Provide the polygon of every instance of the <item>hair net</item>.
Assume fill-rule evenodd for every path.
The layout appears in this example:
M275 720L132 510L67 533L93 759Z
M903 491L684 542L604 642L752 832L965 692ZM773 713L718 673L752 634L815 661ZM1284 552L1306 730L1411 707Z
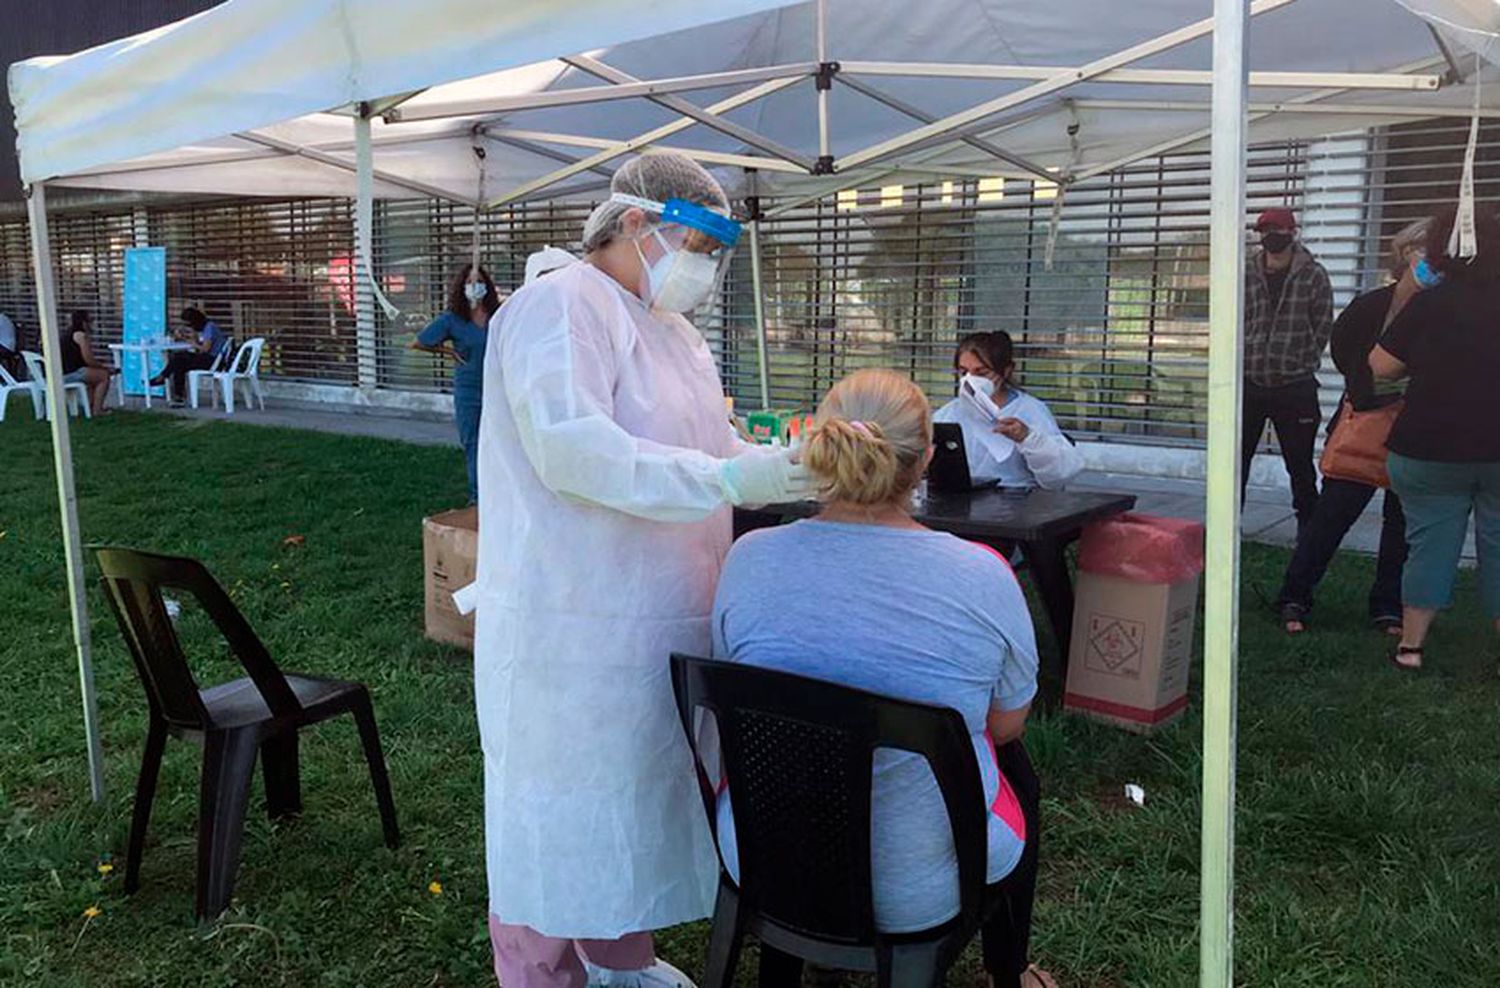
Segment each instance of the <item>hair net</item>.
M668 199L679 198L728 212L728 201L723 189L707 170L686 155L672 152L641 155L631 160L616 171L611 182L611 193L623 193L664 203ZM583 251L588 252L602 247L620 232L620 219L631 206L607 201L595 208L585 223L582 238Z

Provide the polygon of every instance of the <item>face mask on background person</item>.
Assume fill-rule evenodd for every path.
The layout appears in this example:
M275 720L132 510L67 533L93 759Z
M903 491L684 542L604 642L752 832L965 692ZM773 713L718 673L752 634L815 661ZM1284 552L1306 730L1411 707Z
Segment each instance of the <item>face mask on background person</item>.
M691 312L704 302L711 293L718 276L719 262L713 256L684 249L672 248L656 229L651 232L665 252L654 264L647 261L637 241L636 248L647 274L648 305L658 310L681 313Z
M961 386L967 386L977 393L989 398L993 398L996 388L995 382L989 378L974 374L965 374L961 379Z
M1292 244L1294 239L1292 234L1280 231L1271 231L1263 234L1260 241L1266 251L1273 254L1278 254L1287 250Z
M1424 254L1418 258L1412 269L1413 277L1418 287L1425 290L1436 286L1442 283L1445 275L1431 266Z
M477 305L484 299L488 292L488 285L482 281L466 283L464 289L465 296L471 305Z

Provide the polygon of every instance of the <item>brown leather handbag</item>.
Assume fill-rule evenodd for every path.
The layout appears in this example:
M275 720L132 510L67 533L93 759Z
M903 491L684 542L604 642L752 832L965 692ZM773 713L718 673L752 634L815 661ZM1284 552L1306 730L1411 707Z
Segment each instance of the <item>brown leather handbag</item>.
M1387 442L1392 428L1404 405L1404 399L1371 410L1358 412L1346 397L1342 403L1336 425L1325 444L1320 463L1323 476L1362 483L1386 489L1390 483L1386 465L1388 453Z

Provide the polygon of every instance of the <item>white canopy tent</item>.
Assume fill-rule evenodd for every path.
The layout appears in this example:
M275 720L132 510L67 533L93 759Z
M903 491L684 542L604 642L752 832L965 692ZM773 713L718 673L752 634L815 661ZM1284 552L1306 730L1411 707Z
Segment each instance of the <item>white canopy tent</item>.
M1153 0L1101 18L1098 0L1016 4L985 0L938 0L921 6L849 0L778 7L769 2L715 4L707 25L687 26L653 10L651 37L621 43L611 24L561 40L558 21L588 25L600 2L558 6L531 46L523 46L505 25L477 44L470 31L432 28L450 14L460 23L467 3L452 0L422 19L393 17L397 3L315 3L287 29L256 25L290 23L291 0L236 0L181 23L62 59L33 59L12 68L23 173L59 186L255 195L352 195L357 148L349 117L367 113L379 169L372 192L377 197L432 195L470 204L481 198L475 146L485 149L485 200L494 203L596 192L614 159L633 150L670 147L691 152L738 186L751 167L762 195L940 176L1088 177L1144 156L1208 145L1211 28L1204 0ZM1353 3L1349 0L1255 0L1250 141L1316 136L1419 117L1470 114L1468 89L1439 87L1458 68L1465 34L1433 27L1395 3ZM610 40L611 47L536 61L555 44ZM361 33L345 41L343 23L357 12ZM394 21L392 36L364 27ZM286 81L266 92L263 78Z
M683 150L719 171L732 190L806 198L853 186L944 176L1020 176L1067 185L1142 158L1212 144L1208 565L1205 661L1203 984L1230 985L1234 745L1238 593L1238 474L1245 147L1252 140L1316 136L1423 117L1472 115L1473 88L1449 84L1474 75L1475 56L1500 58L1498 0L1213 0L1162 0L1120 6L1091 0L939 0L918 6L881 0L822 0L786 6L776 0L659 1L648 8L599 0L518 0L501 9L480 0L231 0L196 17L70 56L27 60L10 68L22 177L28 183L39 314L50 382L60 380L55 303L45 208L45 186L268 195L355 196L360 331L373 333L369 243L372 198L431 195L477 206L598 193L620 156L663 148ZM60 390L48 385L59 491L95 797L103 792L68 426ZM1477 112L1500 115L1492 97Z

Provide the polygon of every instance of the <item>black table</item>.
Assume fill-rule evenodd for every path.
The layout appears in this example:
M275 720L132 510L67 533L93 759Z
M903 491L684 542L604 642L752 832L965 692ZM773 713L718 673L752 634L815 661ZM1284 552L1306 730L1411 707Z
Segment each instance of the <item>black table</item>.
M1065 672L1073 620L1074 594L1066 556L1066 546L1077 539L1086 524L1131 510L1136 500L1133 495L1089 492L986 489L962 493L931 493L917 500L912 517L928 527L992 546L1005 553L1018 544L1051 623L1059 654L1055 672ZM735 510L735 537L751 530L817 514L820 506L813 501Z

